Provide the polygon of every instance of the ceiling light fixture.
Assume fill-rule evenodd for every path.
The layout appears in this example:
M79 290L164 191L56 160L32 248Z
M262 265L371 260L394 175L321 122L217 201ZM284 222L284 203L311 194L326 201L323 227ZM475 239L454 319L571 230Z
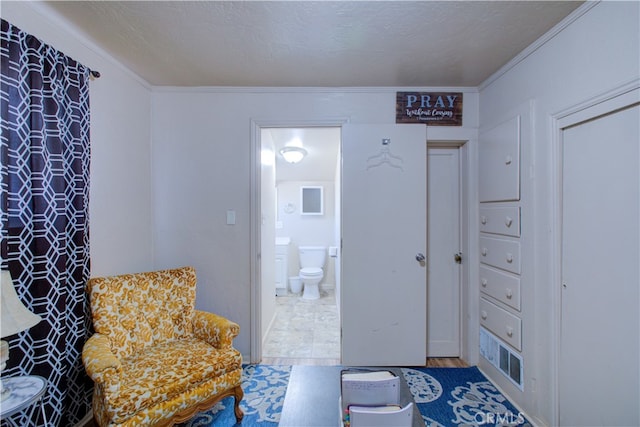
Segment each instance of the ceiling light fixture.
M280 153L285 160L290 163L294 164L299 162L306 156L307 152L304 148L295 146L284 146L280 151Z

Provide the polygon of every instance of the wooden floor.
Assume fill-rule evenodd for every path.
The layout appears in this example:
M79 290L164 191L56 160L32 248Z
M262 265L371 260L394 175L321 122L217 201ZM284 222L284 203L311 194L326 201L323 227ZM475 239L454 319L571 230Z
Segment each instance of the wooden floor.
M426 367L448 367L459 368L468 367L469 365L461 359L457 358L428 358Z

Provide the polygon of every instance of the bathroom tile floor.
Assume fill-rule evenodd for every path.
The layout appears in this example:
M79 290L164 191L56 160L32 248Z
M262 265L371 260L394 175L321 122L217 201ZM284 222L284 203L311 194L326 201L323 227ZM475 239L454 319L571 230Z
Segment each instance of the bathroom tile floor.
M298 295L292 294L276 297L276 309L275 320L263 342L262 354L263 358L262 363L279 364L324 364L328 365L339 364L340 356L340 326L339 315L336 303L334 289L321 290L321 297L317 300L305 300Z

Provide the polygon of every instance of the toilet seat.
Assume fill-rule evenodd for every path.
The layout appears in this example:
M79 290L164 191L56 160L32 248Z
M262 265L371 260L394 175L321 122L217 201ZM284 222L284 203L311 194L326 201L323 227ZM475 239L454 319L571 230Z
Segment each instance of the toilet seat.
M302 268L299 273L301 277L302 276L307 277L311 277L322 276L323 272L324 271L320 268L314 267L309 267L305 268Z

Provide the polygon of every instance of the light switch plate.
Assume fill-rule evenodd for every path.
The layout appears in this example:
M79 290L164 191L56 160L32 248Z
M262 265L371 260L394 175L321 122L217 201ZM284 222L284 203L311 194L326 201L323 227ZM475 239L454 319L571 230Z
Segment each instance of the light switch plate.
M226 217L226 221L227 225L235 225L236 223L236 214L235 210L227 210Z

